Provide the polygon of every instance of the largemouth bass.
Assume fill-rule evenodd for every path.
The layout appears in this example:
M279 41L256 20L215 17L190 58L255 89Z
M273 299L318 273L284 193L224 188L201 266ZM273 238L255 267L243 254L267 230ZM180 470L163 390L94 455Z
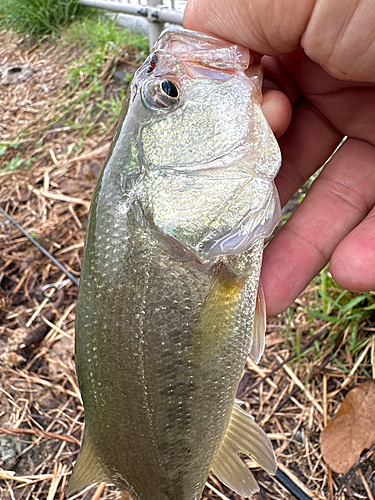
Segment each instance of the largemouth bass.
M244 452L271 474L275 473L276 465L271 443L252 418L235 401L236 391L248 354L258 361L264 349L265 307L259 279L264 238L270 235L280 215L278 197L273 180L280 166L280 150L259 105L261 76L255 69L250 78L244 74L251 57L246 49L203 34L184 30L165 30L150 56L135 74L129 98L91 204L76 319L76 364L85 411L85 427L83 444L69 484L69 492L94 482L109 481L139 500L199 500L210 470L227 485L241 495L248 496L258 489L257 482L237 453Z

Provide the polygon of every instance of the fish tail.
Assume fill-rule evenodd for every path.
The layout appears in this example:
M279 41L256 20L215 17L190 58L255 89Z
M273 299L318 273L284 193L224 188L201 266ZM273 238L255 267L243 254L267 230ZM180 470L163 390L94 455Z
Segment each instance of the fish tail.
M225 484L241 496L247 497L258 491L259 487L253 475L245 464L237 454L241 452L252 458L255 462L269 473L274 475L277 469L276 460L270 440L262 429L257 425L252 417L235 403L233 407L232 415L223 440L211 466L212 472Z

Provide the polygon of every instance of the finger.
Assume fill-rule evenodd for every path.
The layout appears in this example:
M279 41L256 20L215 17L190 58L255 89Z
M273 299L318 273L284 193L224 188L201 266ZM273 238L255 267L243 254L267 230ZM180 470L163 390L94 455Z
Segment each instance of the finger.
M334 0L326 1L316 1L315 6L301 42L306 54L325 68L327 72L340 79L348 79L365 82L375 80L374 62L375 58L375 10L372 2L354 2L350 0Z
M232 0L228 4L228 0L190 0L185 8L184 21L184 28L205 32L242 45L262 54L274 55L293 51L299 43L301 37L312 11L316 0L285 0L279 3L272 0L254 0L250 1Z
M294 108L292 121L286 133L280 138L279 143L281 148L283 160L281 169L276 179L276 185L278 189L282 206L289 200L289 199L310 177L317 169L321 167L334 151L342 139L342 134L335 129L303 98Z
M344 237L365 218L375 203L375 177L374 173L375 157L375 148L364 141L348 139L327 164L322 172L313 184L302 203L287 223L276 235L265 250L262 277L267 305L268 314L273 315L285 310L302 291L311 280L328 262L335 248Z
M309 60L302 50L298 49L294 53L280 58L287 72L298 87L303 95L311 104L320 113L338 130L344 135L366 140L375 143L374 120L375 92L375 85L340 81L329 76L320 66ZM291 98L288 92L285 78L279 80L279 88ZM265 59L265 65L269 62Z
M289 100L285 94L277 90L270 90L264 89L263 93L262 110L274 134L278 138L286 131L290 123L292 115L292 107Z
M375 207L366 218L354 229L345 237L335 250L331 258L330 265L330 271L335 281L343 288L356 292L363 292L375 289Z
M263 56L261 60L264 76L264 82L271 81L274 85L274 87L286 94L293 106L297 103L301 96L301 92L284 65L278 57Z

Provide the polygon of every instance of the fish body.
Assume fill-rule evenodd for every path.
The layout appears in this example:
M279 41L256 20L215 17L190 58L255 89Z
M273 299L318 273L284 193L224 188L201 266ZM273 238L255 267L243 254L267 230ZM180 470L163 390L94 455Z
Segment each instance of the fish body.
M248 495L258 489L255 480L238 456L239 451L246 453L271 473L275 473L275 459L267 436L235 402L236 391L248 353L258 362L264 347L264 302L259 284L263 239L271 233L279 215L278 199L273 181L280 164L280 150L256 100L260 93L260 75L249 78L243 73L249 63L249 54L245 49L205 35L185 30L166 30L161 36L153 52L134 76L129 98L91 204L76 319L76 365L85 411L85 430L82 448L70 481L69 492L93 482L108 481L129 492L138 500L199 500L210 470L240 494Z

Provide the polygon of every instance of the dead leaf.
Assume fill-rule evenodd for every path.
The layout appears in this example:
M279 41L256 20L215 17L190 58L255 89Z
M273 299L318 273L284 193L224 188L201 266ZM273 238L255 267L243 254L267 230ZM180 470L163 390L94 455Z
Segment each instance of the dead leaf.
M78 175L80 179L84 179L87 181L92 182L96 182L96 181L100 174L101 170L101 165L99 165L99 163L94 161L90 161L83 164L80 169Z
M345 474L358 459L363 451L370 448L375 445L375 381L369 380L350 391L346 396L339 408L336 414L320 434L320 444L323 457L325 461L332 470L338 473Z
M80 188L81 187L77 185L77 181L72 179L71 179L66 180L61 182L59 187L61 192L67 195L70 195L79 192Z
M88 181L72 180L69 179L60 183L60 190L63 194L70 195L76 195L81 194L83 190L93 188L93 182Z
M90 161L83 164L79 170L78 175L78 179L68 179L61 182L59 187L61 192L67 195L71 195L79 193L83 190L93 188L93 186L100 174L101 167L98 163L94 161Z

